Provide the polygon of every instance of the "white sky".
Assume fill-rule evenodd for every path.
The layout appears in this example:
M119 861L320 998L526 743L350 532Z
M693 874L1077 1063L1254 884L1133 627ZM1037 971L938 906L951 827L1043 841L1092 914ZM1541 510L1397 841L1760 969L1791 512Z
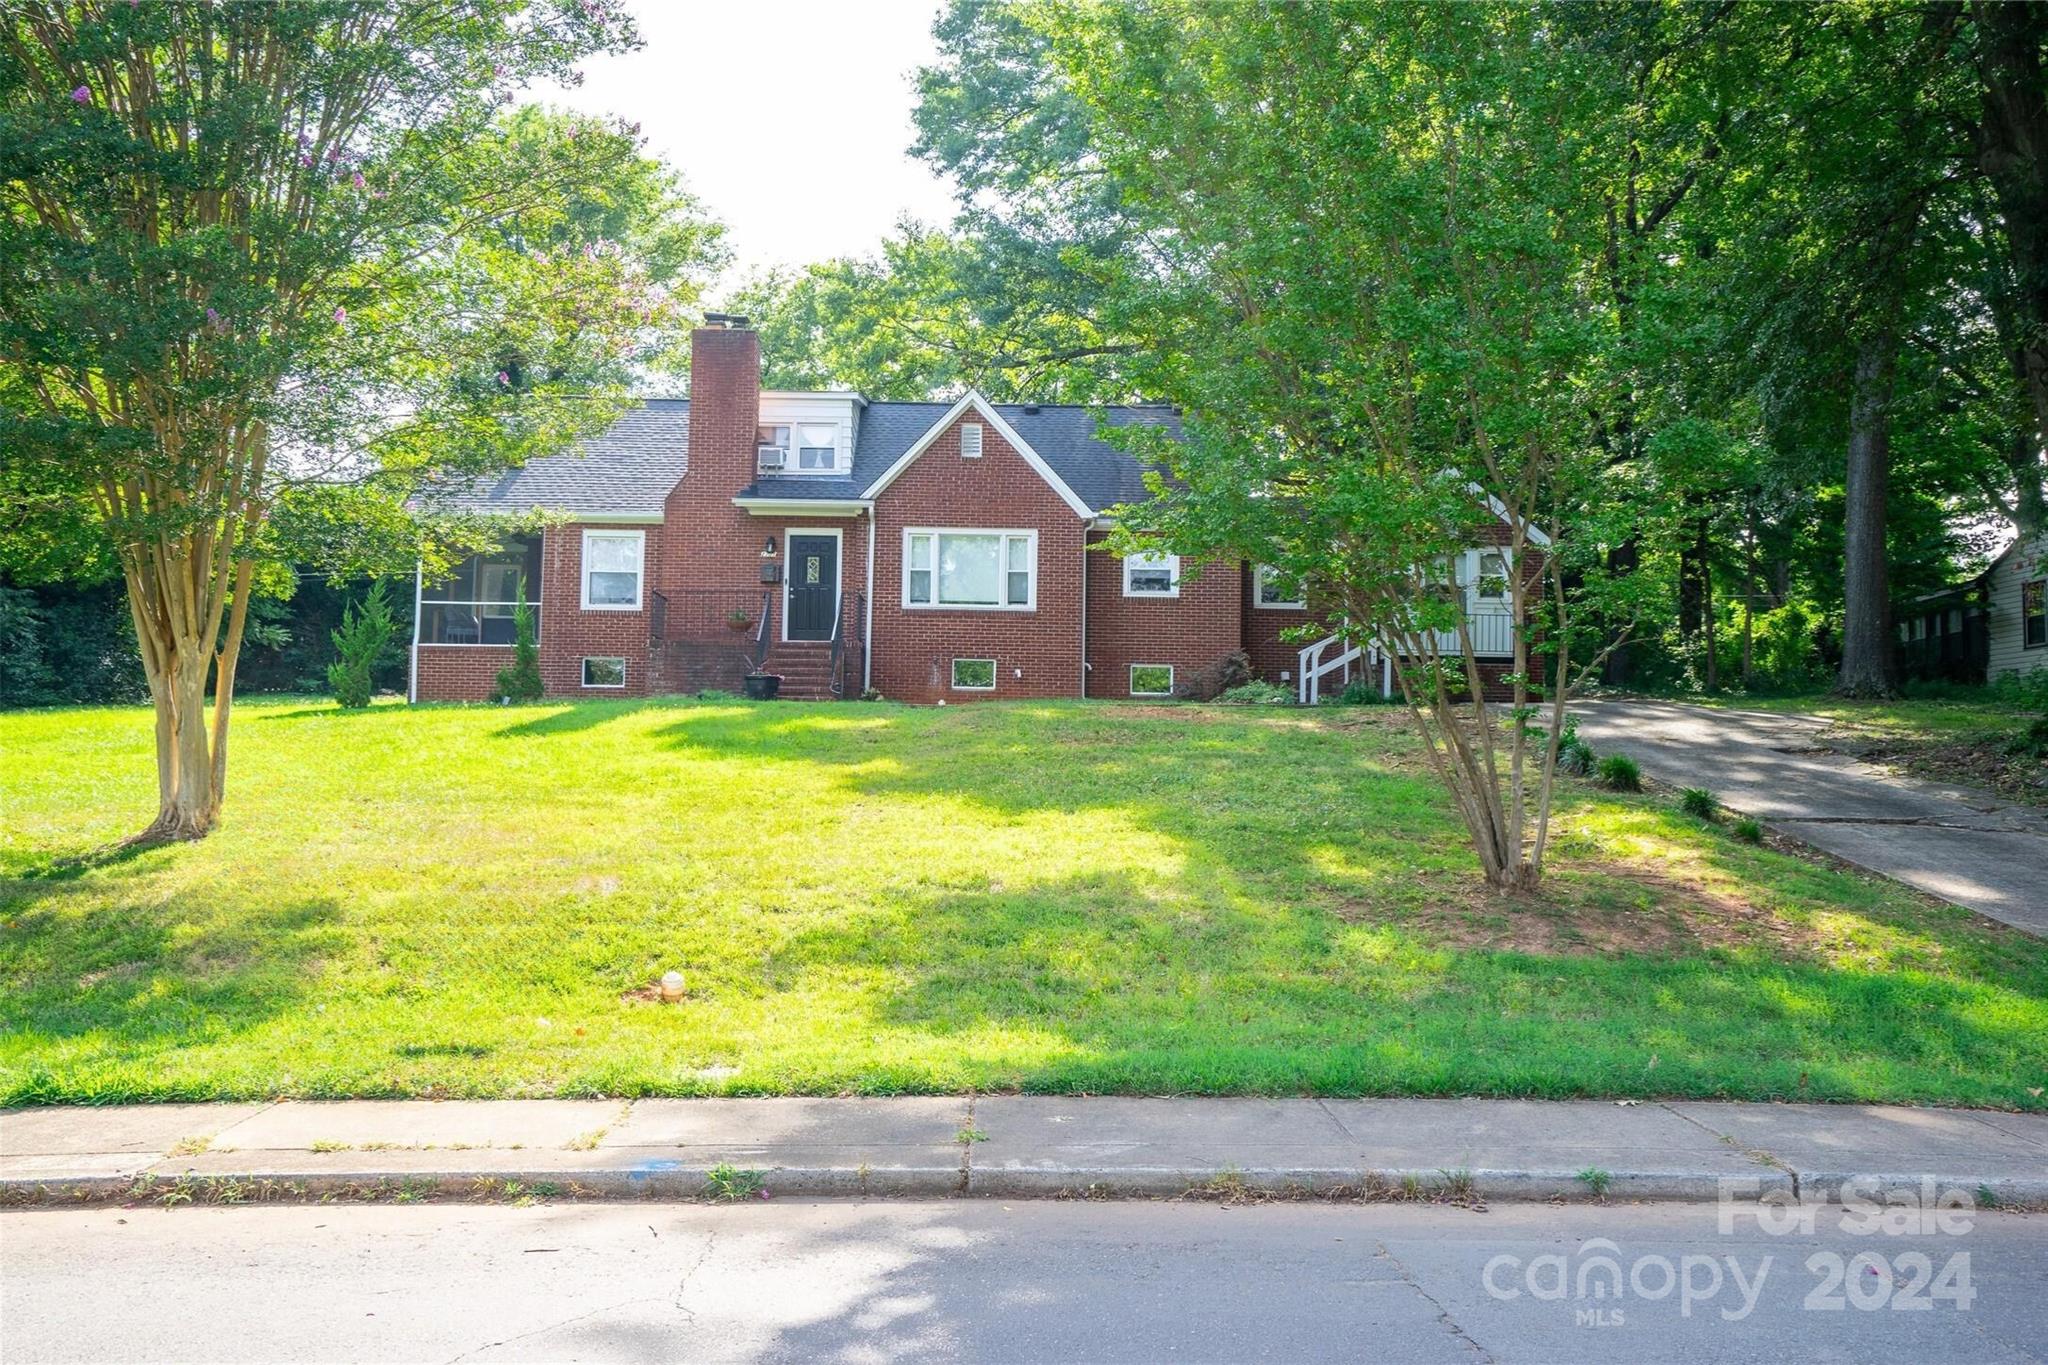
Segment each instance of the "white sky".
M736 264L726 283L753 268L874 252L904 210L934 225L952 218L950 189L905 152L913 138L911 73L936 52L929 31L939 0L631 0L645 46L627 56L588 59L580 89L530 89L528 97L640 123L649 151L666 159L727 229Z

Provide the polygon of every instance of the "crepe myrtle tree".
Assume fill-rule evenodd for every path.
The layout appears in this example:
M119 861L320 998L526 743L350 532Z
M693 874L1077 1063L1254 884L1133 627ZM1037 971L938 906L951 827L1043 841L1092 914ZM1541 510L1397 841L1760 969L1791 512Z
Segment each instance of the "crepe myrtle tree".
M1111 431L1167 466L1125 522L1183 553L1240 555L1306 584L1312 606L1402 661L1395 674L1421 725L1429 763L1452 795L1492 888L1526 894L1540 883L1550 824L1558 743L1568 691L1599 660L1582 620L1628 621L1634 584L1603 578L1601 549L1645 524L1627 481L1609 470L1594 435L1615 381L1612 305L1603 285L1604 190L1622 164L1601 97L1603 68L1554 44L1540 13L1504 7L1215 6L1157 3L1042 12L1068 86L1087 105L1098 163L1155 226L1115 287L1176 342L1151 382L1187 414L1183 441L1139 427ZM1452 569L1480 527L1505 525L1508 571L1496 586L1512 627L1511 705L1500 713L1485 706L1468 600Z
M620 408L637 364L674 347L680 309L717 250L717 233L639 152L634 130L571 117L510 112L511 91L536 78L572 82L577 58L633 44L631 25L594 0L297 0L289 5L165 0L143 5L26 1L0 15L0 449L0 494L10 535L61 558L65 546L110 548L124 579L155 711L159 811L142 839L203 836L221 812L236 661L253 591L313 543L359 563L403 543L405 499L424 482L499 469L603 426ZM621 203L662 223L658 265L617 225Z

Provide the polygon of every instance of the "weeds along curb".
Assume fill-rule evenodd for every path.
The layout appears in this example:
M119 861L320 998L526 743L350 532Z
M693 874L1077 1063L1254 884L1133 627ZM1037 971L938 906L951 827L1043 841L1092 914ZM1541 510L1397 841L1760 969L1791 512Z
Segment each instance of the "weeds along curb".
M1204 1200L1222 1202L1312 1201L1483 1206L1490 1203L1631 1201L1710 1203L1721 1198L1723 1173L1608 1172L1593 1190L1582 1172L1311 1169L1285 1168L1191 1172L1184 1168L985 1167L969 1168L774 1167L760 1170L664 1163L611 1170L468 1170L433 1172L262 1172L0 1180L0 1208L84 1207L126 1204L177 1207L269 1204L463 1202L507 1204L566 1201L738 1203L780 1197ZM1939 1179L1976 1191L1986 1207L2048 1207L2048 1180ZM1743 1202L1800 1196L1800 1183L1788 1172L1759 1168L1736 1196ZM1805 1182L1807 1198L1840 1188L1843 1176ZM1917 1189L1921 1177L1885 1176L1886 1184Z

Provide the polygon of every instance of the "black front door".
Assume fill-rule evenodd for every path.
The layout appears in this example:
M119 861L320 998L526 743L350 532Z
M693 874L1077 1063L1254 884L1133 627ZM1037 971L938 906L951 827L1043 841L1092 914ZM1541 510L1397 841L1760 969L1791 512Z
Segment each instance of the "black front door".
M831 638L838 604L838 537L822 535L790 535L787 546L788 575L787 639L826 641Z

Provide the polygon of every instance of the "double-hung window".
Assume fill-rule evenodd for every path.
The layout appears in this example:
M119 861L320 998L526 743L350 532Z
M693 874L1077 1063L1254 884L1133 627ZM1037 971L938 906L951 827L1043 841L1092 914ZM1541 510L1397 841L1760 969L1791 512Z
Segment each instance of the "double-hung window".
M583 534L582 581L582 607L586 610L627 611L641 607L645 531L620 531L586 529Z
M795 429L797 439L796 454L797 467L800 471L815 472L831 472L837 468L836 445L838 430L835 424L799 423Z
M1474 602L1505 602L1509 599L1508 564L1506 555L1500 551L1482 550L1475 553L1476 561L1473 588Z
M936 530L912 529L905 532L904 603L906 607L999 610L1035 610L1036 562L1036 533L1022 530Z
M2021 607L2023 648L2033 648L2048 646L2048 579L2038 579L2021 584Z
M1271 609L1305 609L1305 595L1300 585L1285 578L1275 569L1262 565L1255 568L1255 604L1259 607Z
M1129 597L1177 597L1179 586L1179 557L1171 554L1130 554L1124 558L1124 596Z

